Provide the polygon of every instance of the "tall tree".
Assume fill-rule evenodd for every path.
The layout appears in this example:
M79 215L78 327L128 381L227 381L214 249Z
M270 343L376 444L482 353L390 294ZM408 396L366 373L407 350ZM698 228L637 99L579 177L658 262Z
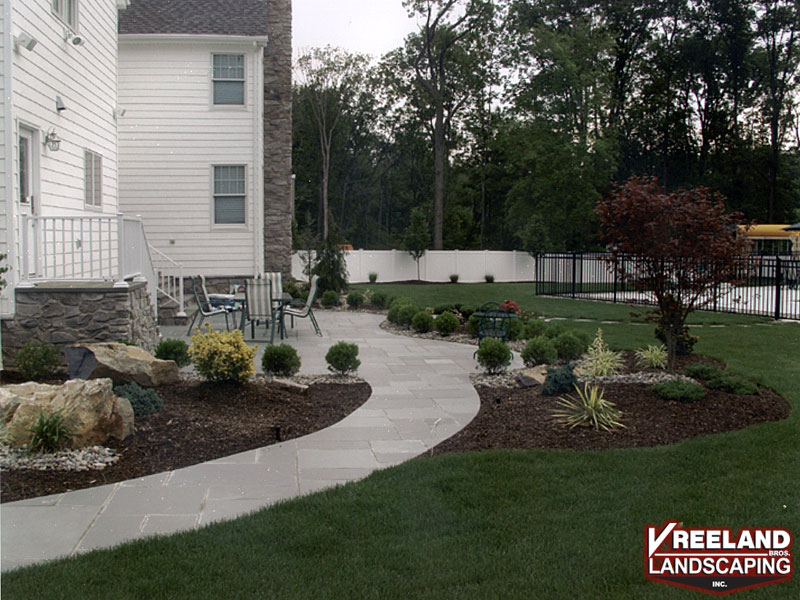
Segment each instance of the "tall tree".
M363 84L368 61L366 56L327 46L323 49L313 48L300 56L296 62L297 78L300 88L306 92L305 97L308 103L316 124L321 160L320 205L321 235L323 240L327 239L329 231L329 182L331 167L331 154L334 137L349 106L364 93Z
M404 5L411 14L425 19L419 34L413 35L408 40L410 59L415 75L415 80L432 112L432 134L434 161L434 191L433 244L435 251L443 248L443 227L448 157L448 134L454 118L470 96L470 91L481 84L481 34L491 28L493 5L492 0L404 0Z

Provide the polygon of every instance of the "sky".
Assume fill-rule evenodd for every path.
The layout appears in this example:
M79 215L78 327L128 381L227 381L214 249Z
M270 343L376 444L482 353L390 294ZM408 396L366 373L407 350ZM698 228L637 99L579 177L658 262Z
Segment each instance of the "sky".
M406 35L417 28L415 21L409 18L401 0L293 0L293 45L294 55L298 56L298 51L311 47L337 46L348 50L369 54L376 58L401 45Z

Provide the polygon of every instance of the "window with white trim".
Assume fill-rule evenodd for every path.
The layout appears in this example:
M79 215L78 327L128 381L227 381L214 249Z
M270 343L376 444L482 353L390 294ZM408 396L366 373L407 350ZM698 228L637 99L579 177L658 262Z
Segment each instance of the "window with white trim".
M102 207L102 156L86 149L84 157L84 178L85 206L97 208Z
M245 166L240 165L213 166L213 180L214 191L213 195L214 225L220 225L245 224L245 206L246 202L245 181Z
M212 79L213 89L213 105L244 105L245 71L244 65L245 61L243 54L214 54Z
M78 0L52 0L52 10L55 15L67 25L74 30L77 26Z

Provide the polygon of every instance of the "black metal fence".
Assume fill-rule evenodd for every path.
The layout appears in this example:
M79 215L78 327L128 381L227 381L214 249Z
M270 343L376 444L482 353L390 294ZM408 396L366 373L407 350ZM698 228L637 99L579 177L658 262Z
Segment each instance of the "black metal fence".
M699 308L712 311L771 317L778 319L800 320L800 259L777 256L750 256L739 259L737 285L723 284L708 297ZM652 305L656 302L652 293L635 289L631 284L623 281L605 253L569 253L565 254L546 254L538 257L536 263L536 295L567 296L573 298L608 301L618 303ZM628 273L636 272L639 261L635 258L622 259L621 267Z

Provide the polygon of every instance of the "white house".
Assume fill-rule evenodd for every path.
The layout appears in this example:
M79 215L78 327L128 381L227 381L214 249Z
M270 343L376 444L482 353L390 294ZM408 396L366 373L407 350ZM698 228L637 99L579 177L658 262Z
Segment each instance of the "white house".
M65 239L71 221L38 223L46 228L44 234L31 221L26 232L22 225L24 217L115 217L118 211L117 128L115 112L117 105L116 75L117 55L116 33L118 9L126 5L126 0L0 0L0 18L3 24L0 45L2 101L0 105L0 163L3 167L0 182L0 252L8 255L4 264L12 269L4 276L8 283L0 296L0 316L7 317L14 315L14 289L26 273L43 275L45 254L41 245ZM103 240L108 244L115 231L115 224L104 233L84 231L68 241L73 246ZM52 256L46 269L64 268L65 255ZM100 221L96 220L84 223L84 227L96 227Z
M265 170L265 157L279 145L291 156L290 58L281 69L284 87L281 112L270 110L265 119L265 86L270 93L280 85L264 79L276 65L275 53L283 46L291 56L291 3L285 0L172 0L133 0L119 20L119 106L125 111L119 122L120 182L120 204L124 213L141 216L151 244L183 265L187 273L204 273L207 277L234 278L270 270L289 271L289 237L282 234L283 246L264 233L271 228L289 232L291 212L289 193L290 163L270 160ZM282 135L283 144L265 143L265 136ZM275 193L276 180L285 184ZM266 177L272 191L265 190Z

